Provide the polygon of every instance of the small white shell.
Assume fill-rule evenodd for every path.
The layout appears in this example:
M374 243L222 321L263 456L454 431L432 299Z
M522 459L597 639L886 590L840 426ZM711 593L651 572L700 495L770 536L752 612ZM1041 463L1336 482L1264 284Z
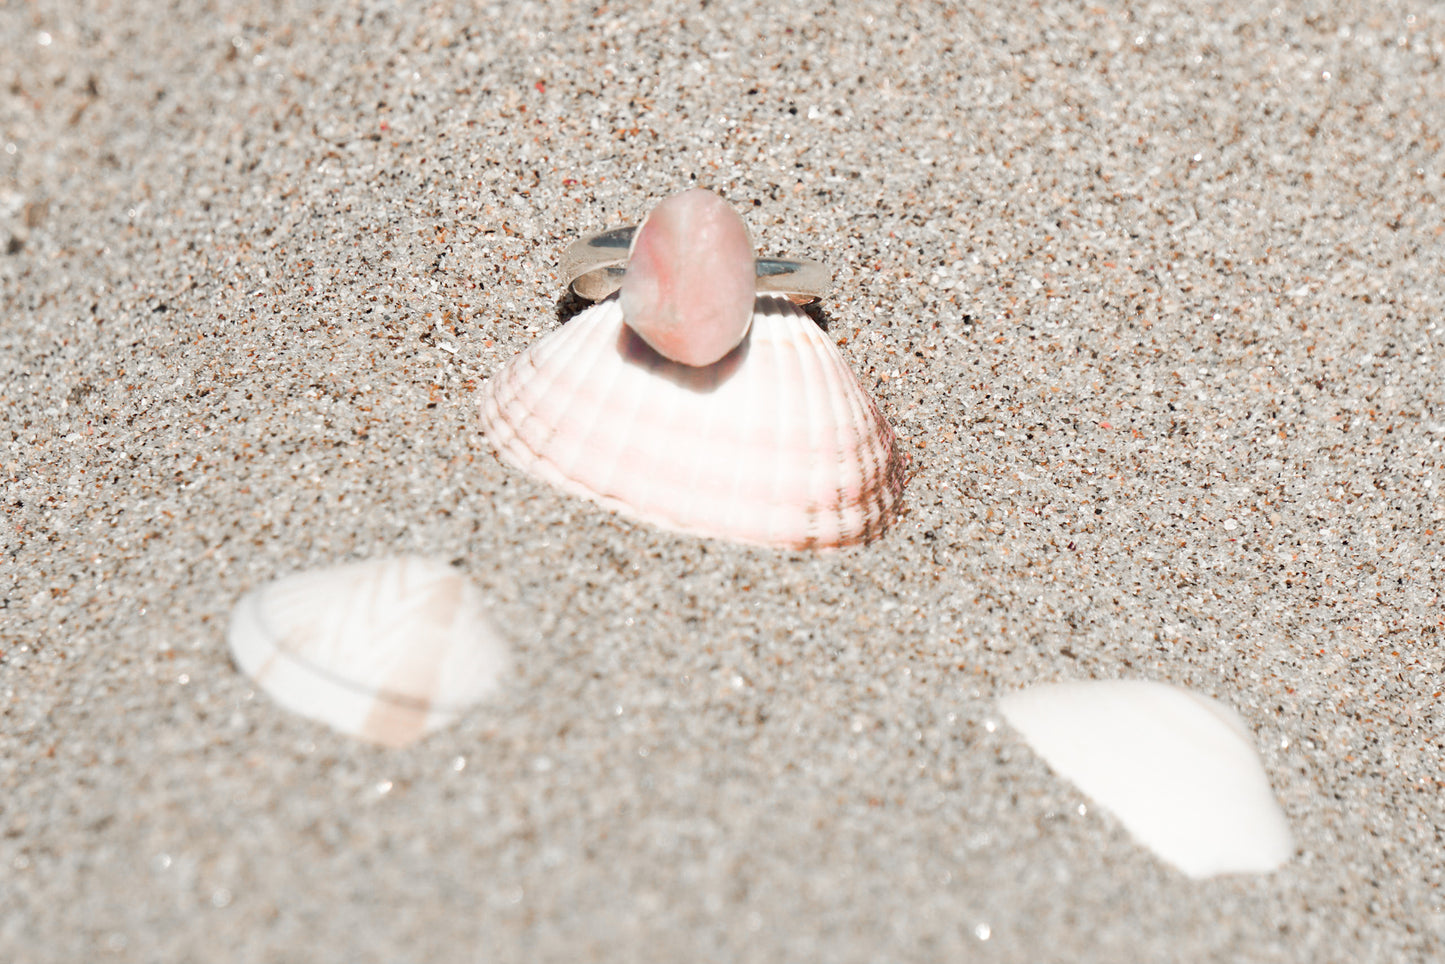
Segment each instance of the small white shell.
M1034 686L1001 699L1000 711L1054 770L1114 814L1137 841L1191 877L1272 871L1290 859L1293 849L1290 830L1257 757L1253 739L1236 713L1219 702L1171 685L1141 681L1094 681Z
M345 565L292 575L243 595L233 611L228 637L235 663L284 707L327 724L347 734L385 745L401 746L450 721L465 708L494 691L509 662L508 647L486 617L481 596L468 580L444 563L417 557L400 557Z
M759 297L747 336L736 349L711 366L693 367L663 359L626 326L615 298L583 311L510 362L481 389L481 424L502 459L562 489L637 519L679 532L784 548L825 548L867 542L883 533L901 509L904 476L892 429L859 385L832 343L809 317L782 297Z

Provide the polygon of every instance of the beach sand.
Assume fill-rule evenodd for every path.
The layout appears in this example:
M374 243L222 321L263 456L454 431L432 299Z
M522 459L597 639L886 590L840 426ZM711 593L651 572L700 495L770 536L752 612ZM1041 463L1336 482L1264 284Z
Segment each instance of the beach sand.
M1421 3L1030 5L958 13L951 4L836 4L812 14L781 4L195 4L132 2L0 6L0 589L0 960L49 961L1427 961L1445 956L1441 685L1445 524L1445 166L1445 10ZM826 329L896 428L910 460L906 517L880 542L829 554L777 552L666 534L562 495L498 463L478 429L477 386L559 321L558 253L581 233L637 220L659 198L698 184L739 207L763 253L818 258L835 269ZM405 552L452 560L492 599L517 663L503 694L409 749L376 749L284 711L231 665L224 626L241 593L297 569ZM1164 680L1221 700L1242 716L1297 840L1294 858L1275 874L1190 880L1160 861L1041 761L997 713L1001 694L1071 678Z

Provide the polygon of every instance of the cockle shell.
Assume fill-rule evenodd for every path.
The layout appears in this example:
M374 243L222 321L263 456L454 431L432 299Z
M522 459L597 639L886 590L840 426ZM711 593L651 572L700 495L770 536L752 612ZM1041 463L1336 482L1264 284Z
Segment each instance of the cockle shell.
M663 357L692 366L712 365L740 343L752 319L755 287L753 247L744 222L728 203L709 191L697 187L665 199L654 208L638 228L631 244L630 259L618 296L627 325Z
M1191 877L1274 870L1290 858L1293 848L1290 830L1257 756L1252 737L1237 714L1219 702L1171 685L1141 681L1092 681L1035 686L1007 696L998 703L1004 716L1053 769L1116 816L1136 840Z
M241 597L234 610L227 635L235 663L285 708L325 723L345 733L390 746L401 746L448 722L473 703L495 691L509 662L509 647L487 618L480 593L456 570L442 562L416 557L400 557L350 564L301 573L267 584Z
M617 299L608 299L580 313L514 359L482 387L482 426L502 459L566 491L642 521L680 532L784 548L825 548L867 542L881 534L900 512L904 475L892 429L852 375L838 351L812 319L783 297L758 297L746 338L713 366L692 367L663 358L627 327Z

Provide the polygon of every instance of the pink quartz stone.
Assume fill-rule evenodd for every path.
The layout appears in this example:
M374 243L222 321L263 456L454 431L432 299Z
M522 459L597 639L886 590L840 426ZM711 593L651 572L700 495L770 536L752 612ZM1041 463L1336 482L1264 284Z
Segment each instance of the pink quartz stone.
M638 229L632 245L629 264L618 295L626 325L663 357L690 366L707 366L724 357L742 341L751 322L756 288L753 247L744 222L726 201L705 189L690 189L658 203Z

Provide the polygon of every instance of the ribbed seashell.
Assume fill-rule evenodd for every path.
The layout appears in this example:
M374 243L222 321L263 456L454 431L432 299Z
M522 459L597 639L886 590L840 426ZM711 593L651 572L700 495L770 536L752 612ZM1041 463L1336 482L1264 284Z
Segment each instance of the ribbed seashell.
M711 365L737 346L748 329L754 307L755 269L752 244L745 223L728 203L708 190L696 188L671 196L657 205L637 229L630 248L630 261L619 291L619 301L626 323L652 348L666 358L693 366Z
M481 424L502 459L562 489L647 523L680 532L781 548L827 548L867 542L883 533L901 509L904 474L892 429L854 378L836 348L809 317L783 297L759 297L746 338L715 365L694 368L661 357L628 328L615 298L592 306L518 356L482 387Z
M293 575L255 589L241 598L232 614L228 635L234 662L282 706L353 736L389 746L401 746L447 723L472 704L496 690L509 661L509 648L487 617L481 595L470 582L445 563L417 557L400 557L343 565Z
M1167 684L1130 680L1074 682L1035 686L1006 696L999 705L1009 724L1018 729L1049 766L1114 815L1137 840L1191 877L1274 870L1291 857L1293 845L1288 823L1273 794L1249 733L1236 713L1218 701Z

